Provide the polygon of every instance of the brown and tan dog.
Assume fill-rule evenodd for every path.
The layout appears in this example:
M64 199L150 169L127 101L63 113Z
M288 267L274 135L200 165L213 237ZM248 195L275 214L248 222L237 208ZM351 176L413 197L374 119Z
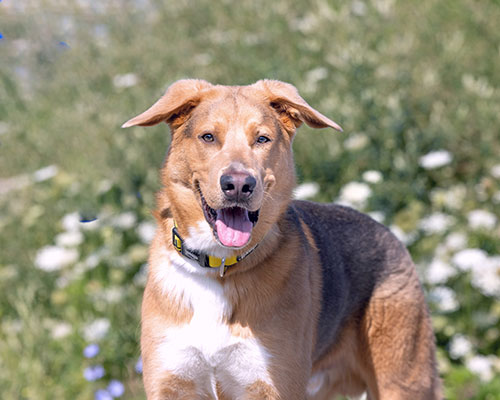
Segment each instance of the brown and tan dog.
M346 207L291 200L295 179L292 151L292 141L296 130L303 122L314 128L329 127L340 130L338 125L309 106L291 85L279 81L263 80L249 86L219 86L200 80L181 80L170 86L164 96L145 112L125 123L123 127L152 125L165 121L171 126L172 140L161 175L163 187L158 196L157 218L159 226L150 252L148 280L143 299L141 345L144 369L144 381L148 399L331 399L334 394L359 395L366 391L369 399L439 399L440 385L435 366L435 346L427 309L414 266L404 246L384 227L366 216Z

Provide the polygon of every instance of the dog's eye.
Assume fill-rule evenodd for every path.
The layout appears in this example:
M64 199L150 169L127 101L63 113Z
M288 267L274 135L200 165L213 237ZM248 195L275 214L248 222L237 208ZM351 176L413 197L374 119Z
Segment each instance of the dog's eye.
M214 134L206 133L201 136L201 139L206 142L213 142L215 139L213 135Z
M256 143L257 143L261 144L266 143L271 141L271 139L265 136L259 136L256 141Z

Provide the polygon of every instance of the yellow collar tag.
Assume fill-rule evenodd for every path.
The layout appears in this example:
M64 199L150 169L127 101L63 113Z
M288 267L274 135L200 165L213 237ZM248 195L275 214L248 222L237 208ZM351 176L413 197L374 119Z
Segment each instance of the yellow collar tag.
M210 268L217 268L221 267L222 259L217 257L208 255L208 263ZM239 261L237 256L233 256L225 259L225 266L231 266L235 264Z

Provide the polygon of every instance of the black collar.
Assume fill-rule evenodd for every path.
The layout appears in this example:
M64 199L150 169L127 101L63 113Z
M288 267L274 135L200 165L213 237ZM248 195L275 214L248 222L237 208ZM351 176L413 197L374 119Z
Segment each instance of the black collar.
M184 244L184 241L178 232L176 223L174 221L174 226L172 230L172 241L173 245L178 252L188 259L196 261L201 266L207 268L219 268L220 276L223 277L228 267L232 266L241 261L254 251L258 244L247 252L241 255L224 258L220 258L209 255L203 252L187 248Z

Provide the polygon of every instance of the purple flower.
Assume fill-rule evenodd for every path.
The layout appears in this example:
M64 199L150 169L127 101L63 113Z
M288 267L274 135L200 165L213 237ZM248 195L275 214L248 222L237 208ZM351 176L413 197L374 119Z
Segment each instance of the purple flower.
M140 356L135 366L135 371L138 373L142 373L143 371L143 366L142 359Z
M83 352L83 355L87 358L92 358L99 354L100 349L98 344L94 344L96 343L86 346Z
M106 390L110 393L113 398L120 397L124 394L125 389L123 384L120 381L116 380L111 380Z
M84 372L84 376L87 381L95 381L101 378L105 375L105 371L103 367L100 365L94 365L96 366L92 366L85 368Z
M112 400L113 398L113 397L107 390L103 389L98 389L95 393L95 397L94 395L95 400Z

